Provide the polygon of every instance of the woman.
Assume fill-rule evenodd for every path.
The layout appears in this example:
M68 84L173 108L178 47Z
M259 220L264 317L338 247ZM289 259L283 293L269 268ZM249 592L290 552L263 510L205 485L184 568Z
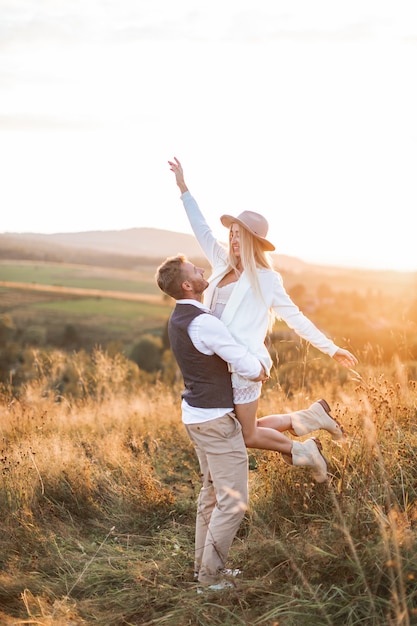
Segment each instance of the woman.
M224 322L235 339L249 348L263 364L267 373L271 370L272 361L264 342L274 316L281 318L299 335L324 353L329 355L345 367L354 367L358 359L348 351L337 346L303 315L287 294L283 286L281 276L273 269L266 252L276 249L267 239L268 224L265 218L258 213L245 211L236 217L224 214L221 218L222 224L229 229L229 250L215 239L196 202L186 186L182 167L177 158L167 162L174 173L184 207L196 237L213 269L203 300L211 311ZM246 446L250 448L268 449L280 452L290 464L311 466L316 481L323 482L327 477L327 466L320 452L321 443L313 438L303 442L296 442L285 436L282 431L288 430L299 437L322 427L331 432L334 439L340 439L343 435L341 427L330 415L330 408L324 400L318 401L306 410L283 415L271 415L256 420L258 404L262 383L254 383L232 372L232 382L236 415L241 423Z

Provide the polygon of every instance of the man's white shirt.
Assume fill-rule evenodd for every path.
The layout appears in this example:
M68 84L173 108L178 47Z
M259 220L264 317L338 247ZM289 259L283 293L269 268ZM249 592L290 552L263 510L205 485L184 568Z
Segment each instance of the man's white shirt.
M209 355L217 354L221 358L232 366L233 370L246 378L253 379L259 376L261 369L261 364L257 358L250 353L246 347L236 342L225 325L217 318L210 313L206 306L196 300L188 299L177 300L177 304L189 304L201 309L205 314L199 315L192 320L188 327L188 334L195 348L204 354ZM182 419L184 423L189 424L203 422L218 418L233 410L233 407L204 408L192 407L182 400Z

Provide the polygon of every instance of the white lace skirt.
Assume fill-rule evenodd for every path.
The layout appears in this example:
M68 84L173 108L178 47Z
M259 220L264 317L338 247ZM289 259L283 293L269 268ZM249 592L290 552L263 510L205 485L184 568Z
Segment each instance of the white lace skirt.
M262 382L255 382L243 377L233 371L231 375L234 404L244 404L252 402L258 399L261 392Z

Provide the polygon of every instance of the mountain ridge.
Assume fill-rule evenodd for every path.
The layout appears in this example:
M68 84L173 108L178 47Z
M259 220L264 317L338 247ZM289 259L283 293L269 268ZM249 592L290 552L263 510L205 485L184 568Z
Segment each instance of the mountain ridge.
M203 251L193 235L162 229L143 227L137 227L128 229L105 231L93 231L45 234L39 233L0 233L0 246L3 250L2 258L6 258L4 252L23 245L39 252L45 252L52 251L56 253L77 250L92 253L100 253L130 257L145 257L153 259L159 259L182 253L192 260L204 259ZM297 258L286 255L274 254L271 255L276 266L289 271L299 271L312 265Z
M127 268L142 264L149 265L162 262L166 257L182 253L195 263L208 266L205 256L194 235L156 228L142 227L136 227L127 229L105 231L101 230L93 231L48 234L27 232L23 233L0 233L0 260L26 260L56 262L84 263ZM296 274L303 272L321 273L323 276L364 273L375 276L381 274L394 276L402 274L414 276L414 272L406 272L310 263L296 257L271 252L271 257L274 267L279 271L284 271Z

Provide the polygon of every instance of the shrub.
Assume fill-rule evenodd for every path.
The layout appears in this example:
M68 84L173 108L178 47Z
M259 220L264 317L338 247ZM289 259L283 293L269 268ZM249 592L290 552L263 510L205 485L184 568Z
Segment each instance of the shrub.
M151 373L158 371L161 367L162 355L162 345L160 339L151 335L144 335L138 342L134 344L129 354L130 359L136 363L141 370Z

